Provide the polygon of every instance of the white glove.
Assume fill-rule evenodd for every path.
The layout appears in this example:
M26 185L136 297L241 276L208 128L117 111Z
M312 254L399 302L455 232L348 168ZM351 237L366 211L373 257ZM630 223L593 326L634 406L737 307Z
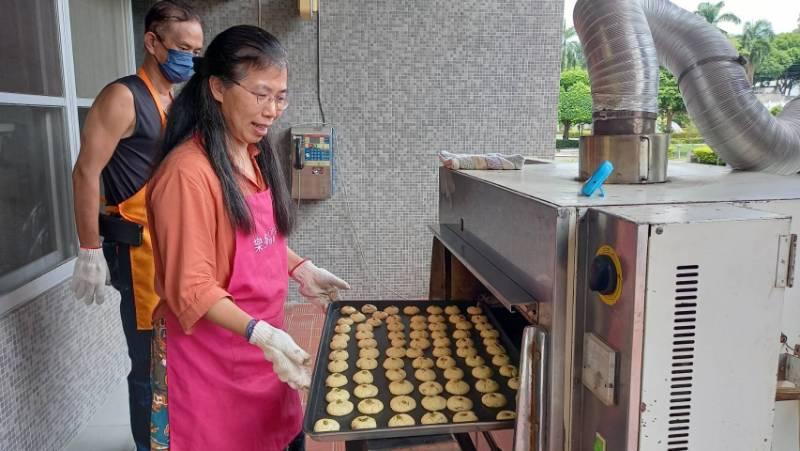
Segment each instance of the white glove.
M253 330L249 342L262 350L266 359L273 363L273 368L281 381L285 382L294 388L307 388L310 383L310 373L308 367L310 363L310 355L297 345L290 335L285 332L270 325L264 321L258 321Z
M314 305L319 306L324 312L330 302L338 300L340 289L346 290L350 289L350 285L325 269L316 267L311 260L306 260L293 270L291 275L294 280L298 282L300 286L299 291L301 295Z
M77 259L75 264L71 288L76 299L83 301L87 306L95 302L99 305L104 302L104 295L105 285L108 273L108 267L101 248L93 249L80 248Z

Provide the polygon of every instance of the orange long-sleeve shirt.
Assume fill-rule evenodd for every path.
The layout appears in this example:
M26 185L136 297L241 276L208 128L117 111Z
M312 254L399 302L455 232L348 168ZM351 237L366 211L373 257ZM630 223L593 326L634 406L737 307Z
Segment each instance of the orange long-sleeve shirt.
M185 332L191 333L194 325L216 302L225 297L234 300L226 289L231 276L235 250L235 230L228 217L220 182L197 139L191 139L178 146L164 160L148 185L147 200L150 233L152 238L155 267L155 289L161 300L154 313L154 320L163 317L165 305L175 314ZM252 145L250 155L256 176L255 180L237 175L240 190L246 195L265 190L266 185L255 161L258 149Z

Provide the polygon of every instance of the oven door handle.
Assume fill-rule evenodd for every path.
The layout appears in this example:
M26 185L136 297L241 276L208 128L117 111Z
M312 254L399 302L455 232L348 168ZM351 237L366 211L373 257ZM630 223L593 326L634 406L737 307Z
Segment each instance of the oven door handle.
M546 380L548 356L547 349L548 343L546 331L539 326L531 325L524 328L522 341L520 365L520 385L517 403L517 416L515 424L514 441L514 451L545 451L546 447L547 379Z

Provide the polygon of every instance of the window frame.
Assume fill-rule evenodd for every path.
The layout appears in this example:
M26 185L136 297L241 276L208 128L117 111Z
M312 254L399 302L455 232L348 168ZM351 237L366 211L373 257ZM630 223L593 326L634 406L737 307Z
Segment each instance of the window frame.
M63 111L65 138L68 149L62 149L69 152L69 172L73 169L80 147L80 134L78 108L90 107L95 98L77 98L69 4L69 0L51 0L55 10L58 28L58 38L63 97L0 92L0 104L15 106L33 106L59 108ZM69 279L73 273L75 258L70 258L54 268L5 294L0 294L0 317L38 297L42 294ZM125 29L122 38L126 40L127 58L130 74L135 71L135 52L133 34L132 0L122 0L123 4L122 12ZM10 274L22 273L46 259L52 257L52 253L43 256L32 262L13 270ZM65 208L66 214L59 220L74 221L71 205ZM70 179L70 174L64 174Z

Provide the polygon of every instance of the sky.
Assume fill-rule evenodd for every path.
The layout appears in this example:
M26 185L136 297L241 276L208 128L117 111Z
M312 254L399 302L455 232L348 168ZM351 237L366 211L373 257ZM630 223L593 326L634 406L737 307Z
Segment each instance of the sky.
M733 34L740 34L743 22L753 22L760 19L764 19L771 22L775 33L792 32L797 26L797 21L800 14L800 0L726 0L722 13L733 13L743 21L739 26L728 23L721 23L720 27ZM690 11L694 11L701 0L671 0L675 4ZM569 27L572 23L572 11L577 0L565 0L565 17ZM709 0L709 2L716 4L716 0Z

